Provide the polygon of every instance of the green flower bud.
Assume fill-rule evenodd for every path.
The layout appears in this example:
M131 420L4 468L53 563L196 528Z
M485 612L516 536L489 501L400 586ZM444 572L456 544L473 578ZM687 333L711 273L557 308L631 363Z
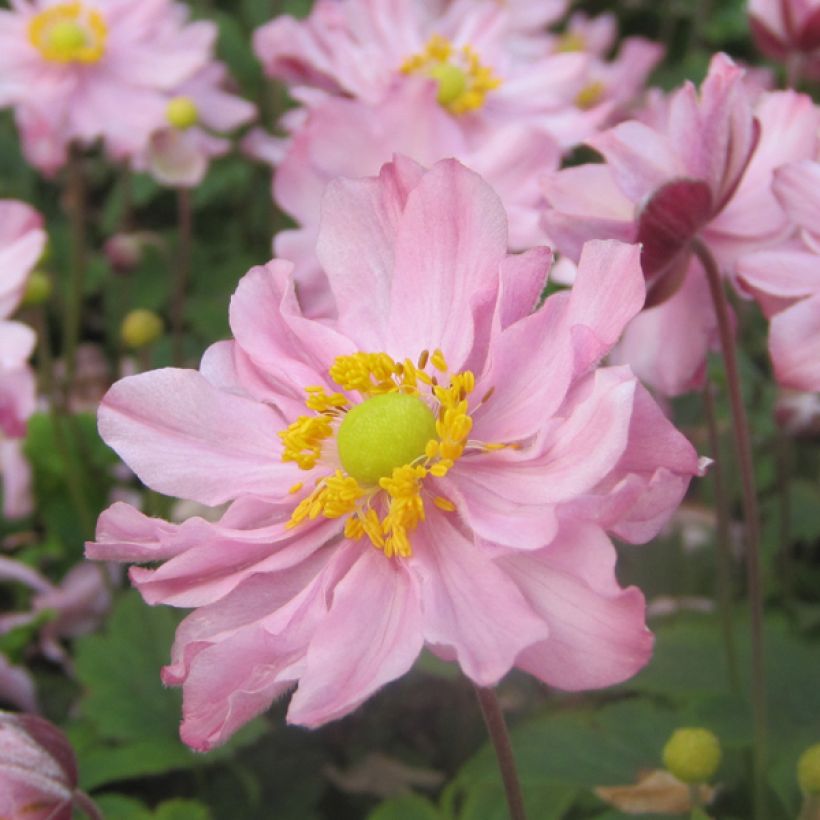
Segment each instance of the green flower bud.
M669 772L682 782L689 784L707 783L715 774L720 764L722 753L718 738L709 730L702 728L680 728L674 732L664 747L662 755L664 764Z
M151 344L161 337L165 328L162 319L152 311L144 309L135 309L127 314L121 325L121 339L128 348L137 349Z
M797 769L797 776L799 785L802 792L806 795L820 795L820 742L810 747L803 752L798 760Z
M39 270L34 270L29 276L22 299L22 304L27 307L41 304L49 299L53 291L53 284L49 274Z

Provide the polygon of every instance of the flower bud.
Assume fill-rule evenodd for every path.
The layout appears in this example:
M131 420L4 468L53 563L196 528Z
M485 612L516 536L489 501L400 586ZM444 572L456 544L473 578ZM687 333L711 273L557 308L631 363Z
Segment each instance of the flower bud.
M149 345L159 339L165 329L162 319L152 311L144 309L135 309L127 314L121 325L121 337L124 344L129 348L136 349Z
M35 270L29 275L22 299L22 304L27 307L41 304L49 299L53 291L53 284L49 275L43 271Z
M104 244L104 253L114 271L118 273L128 273L135 269L142 259L142 248L144 243L141 235L137 233L117 233L110 237Z
M718 738L709 730L702 728L680 728L674 732L664 747L662 754L664 764L669 772L682 782L689 784L707 783L715 774L720 764L722 753Z
M802 792L806 795L820 795L820 742L810 747L803 752L798 761L797 768L797 776L799 785Z

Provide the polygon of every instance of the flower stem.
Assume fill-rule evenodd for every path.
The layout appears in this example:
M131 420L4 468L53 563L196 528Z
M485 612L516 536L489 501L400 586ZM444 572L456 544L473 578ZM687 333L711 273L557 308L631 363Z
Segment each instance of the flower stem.
M767 816L765 804L766 736L766 692L763 643L763 597L760 564L760 541L759 518L749 425L743 402L734 333L721 277L716 261L705 244L696 238L692 243L692 249L702 264L706 274L717 319L731 408L736 453L741 477L743 504L746 527L746 564L751 630L752 660L750 689L754 727L753 777L754 783L754 818L764 820Z
M86 219L86 188L82 165L82 155L79 147L73 145L70 149L66 169L65 207L68 212L71 234L71 250L65 322L63 328L63 356L65 364L65 391L74 378L76 364L76 352L80 336L87 250Z
M180 367L184 360L184 311L190 270L193 224L193 214L189 189L179 187L177 194L178 240L171 311L173 364Z
M77 790L73 796L74 805L82 811L91 820L104 820L102 813L92 799L84 792Z
M707 382L703 392L704 406L708 429L710 448L715 460L710 470L714 483L717 523L716 579L718 606L721 622L729 683L732 694L739 695L741 690L736 648L734 639L732 574L731 567L732 562L728 504L723 472L719 434L712 383Z
M510 820L526 820L526 815L523 797L517 772L511 743L502 711L494 690L474 685L475 690L486 726L495 751L507 798Z

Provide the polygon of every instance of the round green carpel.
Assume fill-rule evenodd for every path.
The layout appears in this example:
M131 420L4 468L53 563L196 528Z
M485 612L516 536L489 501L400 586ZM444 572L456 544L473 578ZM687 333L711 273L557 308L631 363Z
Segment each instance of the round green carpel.
M721 762L722 754L720 743L716 735L707 729L698 727L692 728L678 728L672 735L664 747L662 754L664 764L668 771L681 781L688 784L706 783L714 776Z
M820 796L820 744L815 744L804 751L799 758L797 767L798 781L800 788L804 795Z
M429 75L438 82L437 102L445 107L458 99L467 90L467 76L461 68L448 62L439 62L429 68Z
M179 96L171 99L168 103L166 109L166 118L170 125L175 128L181 130L185 130L197 124L199 117L199 113L196 104L190 98L183 96Z
M381 478L390 476L395 468L410 464L424 454L427 443L436 437L436 418L431 409L417 396L394 392L371 397L351 409L346 415L337 431L337 448L342 465L347 473L363 485L376 485Z
M63 55L66 59L70 59L73 55L88 44L87 33L81 24L71 20L62 20L54 23L49 27L46 37L48 46L55 54Z

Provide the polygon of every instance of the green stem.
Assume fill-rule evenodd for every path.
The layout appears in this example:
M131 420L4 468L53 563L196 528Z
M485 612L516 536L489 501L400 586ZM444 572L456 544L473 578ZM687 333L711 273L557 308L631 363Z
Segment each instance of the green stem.
M65 384L63 388L66 392L75 375L76 363L76 353L81 331L84 284L87 261L86 206L86 189L82 163L81 149L73 145L70 149L66 171L65 205L70 224L71 238L70 266L63 339L63 354L65 366Z
M172 341L173 362L175 366L182 366L184 359L184 311L190 270L193 227L193 217L190 190L181 187L177 192L178 238L177 253L174 276L174 288L171 307Z
M778 480L779 510L779 535L782 577L782 584L784 604L787 612L794 614L794 557L792 552L791 535L791 479L792 445L791 439L781 431L776 438L776 451L775 456Z
M716 581L718 607L720 616L730 689L736 695L740 694L741 688L737 655L734 636L733 611L732 557L729 521L728 498L724 481L719 432L712 385L708 381L703 392L704 407L708 430L711 454L715 458L710 470L714 485L717 520Z
M510 820L526 820L525 807L511 743L502 711L496 695L493 689L480 687L473 684L488 732L495 751L506 794Z
M706 274L717 319L731 408L735 446L741 479L743 504L746 529L746 566L750 616L752 656L750 689L754 728L753 778L754 786L754 816L756 820L764 820L768 817L765 804L766 762L766 691L763 638L763 595L760 564L760 536L759 515L749 425L742 397L740 375L733 329L721 275L716 262L706 245L698 239L693 239L692 249L702 264Z

